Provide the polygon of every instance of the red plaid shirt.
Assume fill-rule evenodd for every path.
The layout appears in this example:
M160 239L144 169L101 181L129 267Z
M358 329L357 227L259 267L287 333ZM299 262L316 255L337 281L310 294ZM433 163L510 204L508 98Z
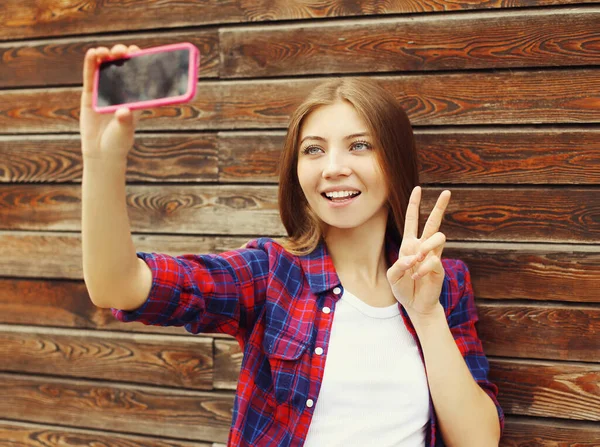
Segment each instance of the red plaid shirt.
M324 243L307 256L293 256L271 239L263 238L251 241L245 248L219 254L171 256L160 254L137 253L150 267L153 273L153 284L147 301L135 311L112 310L120 321L139 321L145 324L183 326L191 333L224 333L236 337L243 351L245 359L239 375L228 446L300 446L304 443L315 407L308 402L316 403L322 382L330 335L336 304L344 292ZM487 379L489 367L474 325L478 319L468 269L462 261L444 259L445 278L440 300L444 308L452 334L475 380L496 404L501 428L504 424L504 416L497 400L497 387ZM431 417L427 432L427 447L443 447L444 443L437 427L434 409L430 398ZM417 341L422 359L423 354L414 329L404 309L398 303L406 325ZM387 244L389 266L398 258L398 247ZM316 345L324 349L323 355L314 355Z

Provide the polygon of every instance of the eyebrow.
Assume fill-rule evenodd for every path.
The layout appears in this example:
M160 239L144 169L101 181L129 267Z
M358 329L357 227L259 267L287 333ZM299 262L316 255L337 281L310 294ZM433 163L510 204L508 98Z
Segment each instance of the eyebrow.
M348 140L354 138L362 136L367 136L371 135L367 132L359 132L361 133L352 134L345 137L344 136L344 140ZM314 140L325 141L327 140L322 137L318 136L305 136L300 143L300 145L306 140L312 139Z

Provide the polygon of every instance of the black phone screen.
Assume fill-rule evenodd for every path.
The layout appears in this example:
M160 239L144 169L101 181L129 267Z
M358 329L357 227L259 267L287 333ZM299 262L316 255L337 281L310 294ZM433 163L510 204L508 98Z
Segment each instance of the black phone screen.
M102 63L99 68L98 97L97 106L102 107L154 100L186 94L188 87L188 82L190 58L190 51L185 49L134 56L128 59L121 59Z

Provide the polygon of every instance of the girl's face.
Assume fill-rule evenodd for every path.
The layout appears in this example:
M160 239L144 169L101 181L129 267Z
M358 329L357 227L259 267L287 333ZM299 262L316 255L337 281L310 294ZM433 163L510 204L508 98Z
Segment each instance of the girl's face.
M311 208L323 222L332 227L347 229L356 228L374 219L382 219L386 223L388 211L385 205L387 200L387 187L375 153L374 140L368 133L368 128L350 103L344 101L325 106L321 106L305 117L300 133L300 139L297 170L300 185Z

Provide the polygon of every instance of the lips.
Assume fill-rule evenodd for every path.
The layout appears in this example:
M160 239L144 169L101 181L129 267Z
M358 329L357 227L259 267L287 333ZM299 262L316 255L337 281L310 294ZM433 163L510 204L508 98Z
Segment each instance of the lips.
M323 197L330 201L335 202L340 202L358 197L361 193L360 191L356 191L356 193L352 195L342 197L338 197L330 198L327 196L325 192L321 194Z

